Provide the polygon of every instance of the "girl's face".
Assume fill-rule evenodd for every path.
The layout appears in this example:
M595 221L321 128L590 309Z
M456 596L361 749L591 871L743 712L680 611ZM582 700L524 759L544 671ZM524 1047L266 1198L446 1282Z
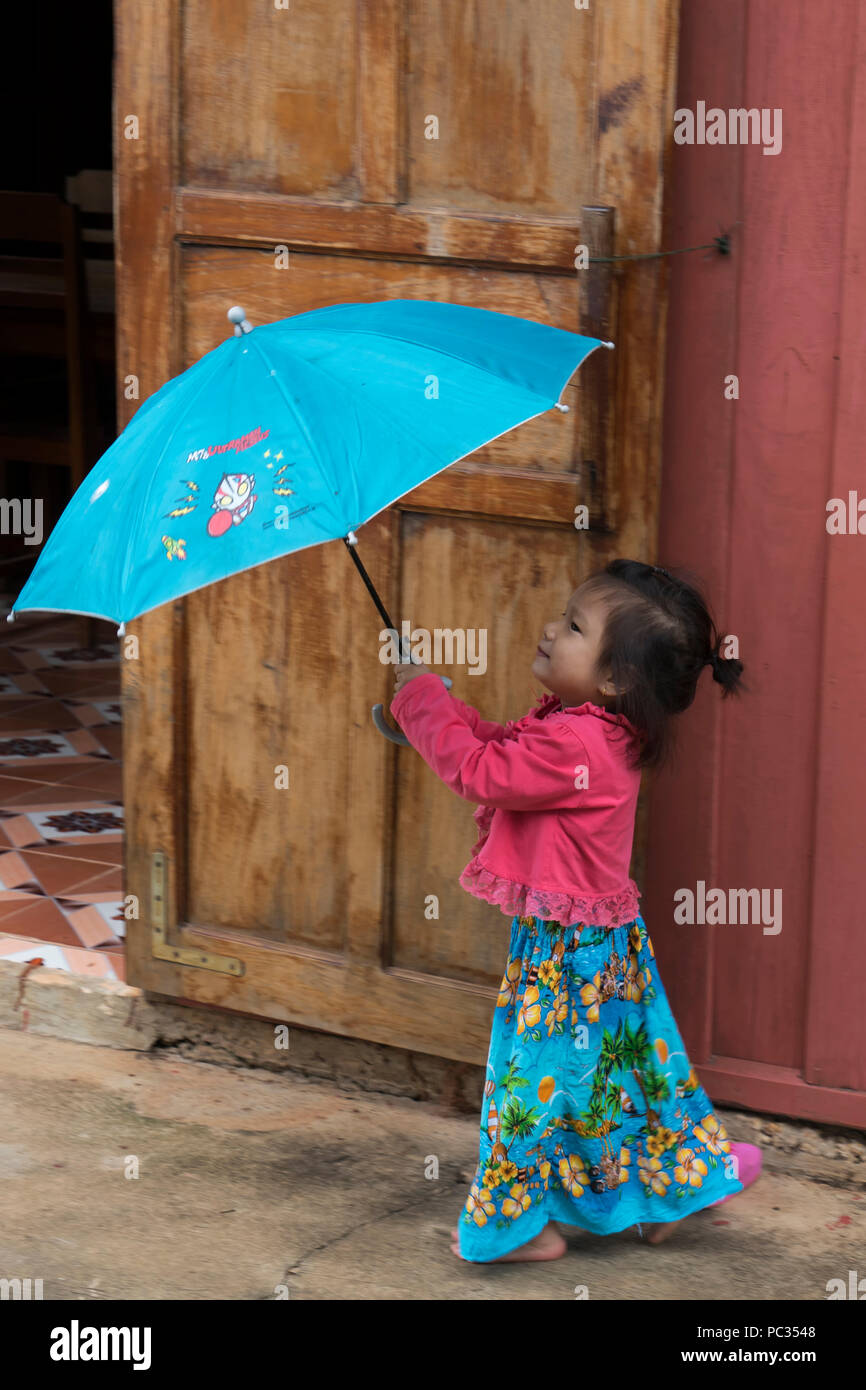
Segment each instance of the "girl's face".
M550 691L559 697L564 707L579 705L587 701L605 707L614 694L610 671L598 672L597 662L607 614L607 606L598 589L584 584L571 595L564 613L557 619L547 623L532 665L532 672Z

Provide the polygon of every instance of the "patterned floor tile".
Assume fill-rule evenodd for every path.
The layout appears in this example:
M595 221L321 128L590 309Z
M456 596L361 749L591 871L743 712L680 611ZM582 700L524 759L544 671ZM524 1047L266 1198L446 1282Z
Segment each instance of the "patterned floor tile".
M119 651L113 635L91 648L80 646L80 627L64 615L22 614L12 625L4 622L15 595L0 592L0 630L5 641L0 647L0 958L27 961L41 957L47 966L90 977L125 980L125 927L123 887L122 712Z
M23 863L29 876L27 880L38 885L38 891L51 898L69 898L91 893L120 892L121 869L96 861L95 855L75 857L38 850L27 850L14 855L0 855L0 881L5 889L23 891L19 883L5 883L5 875L15 873L16 863L11 864L8 871L4 867L9 858Z
M63 970L73 974L105 979L126 980L122 956L117 951L101 950L87 950L83 948L65 947L49 942L10 935L0 937L0 958L27 963L39 957L47 968Z
M45 845L54 846L66 844L101 843L121 836L124 826L122 808L117 804L92 804L87 807L60 807L56 805L17 813L10 808L0 812L6 839L17 848Z
M82 941L59 906L51 898L30 896L11 899L6 894L0 898L0 932L17 934L61 945L81 947Z
M107 757L104 751L88 730L72 727L74 717L66 710L65 715L70 725L59 730L52 720L46 720L42 731L10 727L0 735L0 766L31 765L37 760L82 760L86 757ZM57 707L56 702L52 709L56 715Z
M84 946L89 948L121 945L125 935L125 926L122 901L107 894L105 903L88 903L82 906L75 906L70 900L65 898L57 904L62 908L78 939Z

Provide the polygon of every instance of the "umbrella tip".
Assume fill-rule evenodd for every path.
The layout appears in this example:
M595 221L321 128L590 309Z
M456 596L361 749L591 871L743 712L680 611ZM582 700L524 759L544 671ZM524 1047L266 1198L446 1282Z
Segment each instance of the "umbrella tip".
M252 326L246 318L244 309L240 306L234 306L227 311L227 317L234 326L234 336L240 336L244 333L248 333L252 331Z
M6 621L9 622L14 622L16 616L14 610L9 610L11 611L7 614Z
M121 636L125 634L126 628L125 622L121 622L117 630L117 636Z

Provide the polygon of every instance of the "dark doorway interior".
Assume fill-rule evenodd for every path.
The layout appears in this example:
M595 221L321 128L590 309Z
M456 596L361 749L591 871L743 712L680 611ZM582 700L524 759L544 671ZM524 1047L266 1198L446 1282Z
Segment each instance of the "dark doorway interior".
M5 17L6 58L2 96L4 141L0 164L0 496L5 499L42 499L41 544L46 540L71 494L115 435L114 241L112 211L112 94L113 20L111 0L91 0L86 7L55 4L16 7ZM25 541L11 509L7 507L0 537L0 584L4 593L17 596L42 547Z

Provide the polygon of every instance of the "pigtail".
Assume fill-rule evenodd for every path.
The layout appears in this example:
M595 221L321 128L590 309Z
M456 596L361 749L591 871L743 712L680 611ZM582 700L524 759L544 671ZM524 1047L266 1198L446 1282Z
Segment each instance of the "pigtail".
M727 698L730 694L742 692L745 688L742 678L744 667L742 662L736 658L725 658L720 655L721 637L717 636L704 664L709 664L712 668L712 677L715 682L721 685L723 698Z

